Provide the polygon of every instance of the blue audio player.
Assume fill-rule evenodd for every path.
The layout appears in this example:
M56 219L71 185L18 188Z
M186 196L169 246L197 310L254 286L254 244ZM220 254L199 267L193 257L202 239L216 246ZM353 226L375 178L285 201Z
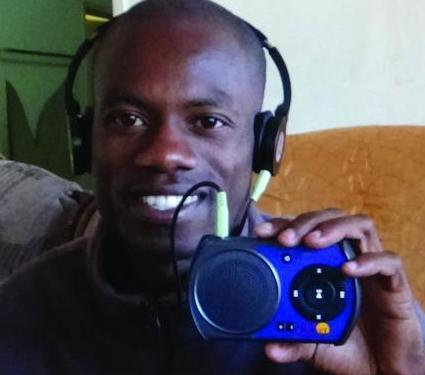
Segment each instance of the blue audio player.
M341 344L346 340L358 316L361 296L358 280L344 276L340 267L355 256L349 241L345 240L339 243L323 249L310 249L304 246L285 248L271 241L265 241L257 238L229 237L224 239L214 236L204 236L199 245L192 266L189 279L189 304L193 319L201 335L208 339L251 339L296 342L321 342Z

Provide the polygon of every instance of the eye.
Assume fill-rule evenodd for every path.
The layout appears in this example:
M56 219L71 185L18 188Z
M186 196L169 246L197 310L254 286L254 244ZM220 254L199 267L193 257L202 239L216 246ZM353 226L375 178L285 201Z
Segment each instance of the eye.
M136 114L132 113L119 113L121 114L117 114L112 117L112 123L116 125L117 126L127 128L138 128L146 126L146 122L141 117Z
M212 116L208 116L204 117L196 118L195 122L195 126L204 129L214 129L222 127L226 125L226 122L216 117Z

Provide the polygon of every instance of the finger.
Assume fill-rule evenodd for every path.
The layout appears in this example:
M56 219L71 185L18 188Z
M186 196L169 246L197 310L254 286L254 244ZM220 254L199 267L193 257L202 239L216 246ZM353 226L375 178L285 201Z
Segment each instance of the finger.
M269 238L274 237L280 232L288 226L288 225L291 221L291 219L281 218L273 218L264 223L258 224L255 226L254 231L257 236L264 238Z
M266 344L265 349L266 354L272 361L280 363L294 362L299 361L312 361L313 359L317 344L301 344L279 343L269 343L271 344Z
M388 251L380 253L372 253L362 254L354 260L347 262L343 265L342 269L348 276L360 278L364 278L379 275L387 277L385 285L389 291L395 292L399 292L408 286L407 277L404 271L401 258L396 254Z
M286 227L278 236L278 241L284 246L294 246L300 243L306 234L313 231L320 223L336 218L340 217L344 215L344 213L337 209L332 208L324 210L309 212L300 215L291 221Z
M308 246L315 248L320 248L325 247L340 241L345 238L354 239L359 241L359 249L360 253L377 252L382 252L383 250L381 243L373 222L369 217L362 215L354 215L348 216L334 218L322 223L318 224L313 232L309 233L305 236L304 241Z
M342 268L343 272L352 277L360 278L362 282L365 305L375 306L379 311L381 315L392 319L396 319L408 321L415 317L413 293L409 285L405 271L404 271L401 259L398 255L390 252L384 252L382 253L370 253L360 255L356 260L345 263Z

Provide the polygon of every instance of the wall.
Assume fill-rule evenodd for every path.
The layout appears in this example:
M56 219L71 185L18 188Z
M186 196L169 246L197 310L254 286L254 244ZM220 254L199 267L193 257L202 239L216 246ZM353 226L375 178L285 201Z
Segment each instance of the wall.
M40 165L62 175L70 170L68 135L63 100L64 93L63 84L69 62L79 43L84 37L83 9L82 4L73 0L22 0L13 2L0 1L0 22L2 29L0 36L0 152L12 159ZM67 17L62 17L66 13Z
M64 107L64 82L70 61L78 46L85 37L87 25L84 20L85 11L104 15L111 14L111 0L22 0L9 2L0 0L0 152L9 158L41 166L67 178L75 178L72 173L68 122ZM87 72L84 66L80 69L74 92L83 103L87 103Z
M281 51L286 59L292 77L294 96L289 127L290 132L295 133L325 128L374 124L425 124L425 107L423 98L425 91L425 23L423 19L425 12L425 0L358 0L354 1L316 0L216 0L221 4L260 28ZM271 69L265 107L270 108L279 100L280 87ZM113 0L116 13L122 11L139 0Z

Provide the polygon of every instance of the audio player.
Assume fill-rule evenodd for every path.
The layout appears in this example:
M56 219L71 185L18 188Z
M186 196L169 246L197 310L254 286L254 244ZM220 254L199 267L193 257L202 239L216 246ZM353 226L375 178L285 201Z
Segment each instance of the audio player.
M358 316L361 297L360 287L357 279L345 276L340 267L355 256L351 243L347 240L322 249L311 249L304 246L283 247L272 241L246 237L230 237L222 238L207 234L200 242L190 271L188 299L192 316L199 332L205 339L251 339L296 342L321 342L341 344L346 340Z

